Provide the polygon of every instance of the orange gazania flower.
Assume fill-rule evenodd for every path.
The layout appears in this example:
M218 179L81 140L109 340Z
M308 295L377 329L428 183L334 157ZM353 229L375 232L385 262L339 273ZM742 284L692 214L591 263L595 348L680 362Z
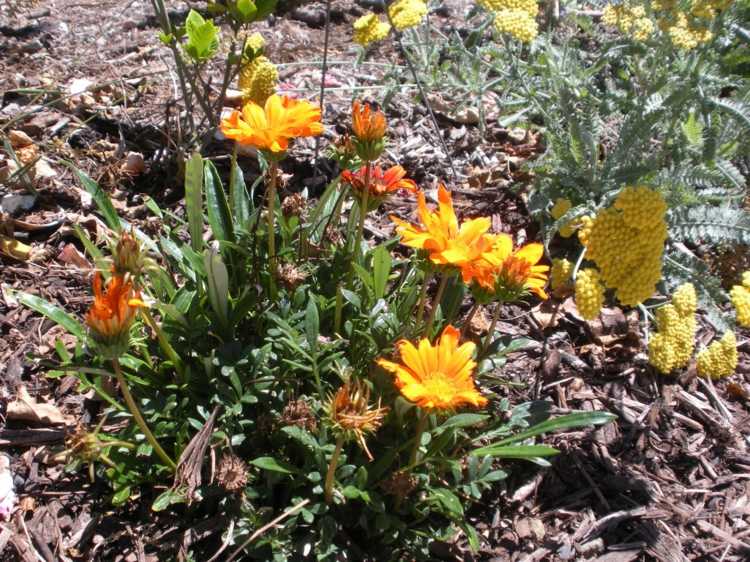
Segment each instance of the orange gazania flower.
M397 345L402 363L396 363L383 359L378 359L377 364L395 376L394 382L404 397L424 409L431 410L454 410L460 406L469 405L480 407L487 405L487 399L476 389L473 377L476 364L472 357L476 347L474 343L467 342L459 346L459 330L448 324L438 339L436 345L432 345L427 338L421 339L417 346L406 340L400 341Z
M373 111L368 103L361 104L359 101L354 101L352 108L352 128L355 135L359 140L368 142L381 140L385 134L386 130L386 122L384 113L378 110Z
M413 180L405 178L406 172L403 167L396 165L384 171L378 166L371 166L368 188L370 197L375 199L380 198L392 192L403 189L413 192L417 191L417 185ZM359 194L364 192L366 181L367 167L363 166L358 171L354 172L346 170L342 173L342 180L350 184L355 191Z
M450 192L441 184L438 190L439 205L437 212L428 210L423 192L418 192L418 214L422 225L413 225L392 215L390 219L397 224L397 231L402 237L401 241L404 245L428 251L430 259L434 264L460 266L477 258L490 247L485 235L491 224L490 218L484 217L465 221L459 225L453 206Z
M531 291L543 299L548 298L544 288L546 284L549 266L537 264L543 256L543 245L538 243L530 243L514 251L512 237L506 234L486 235L486 239L491 242L491 248L487 251L483 252L479 258L462 266L462 276L465 283L475 282L482 289L510 301L520 297L525 293Z
M94 277L93 290L95 299L92 306L86 315L85 320L95 339L101 343L114 344L123 343L127 343L127 335L136 315L138 308L145 306L138 291L134 290L132 283L127 276L113 274L108 282L105 290L102 289L102 277L98 271Z
M274 94L269 97L263 107L253 102L246 103L241 111L233 111L230 117L221 121L221 130L224 135L244 145L250 145L267 152L278 154L286 151L290 140L299 137L320 135L324 131L319 107L305 100L299 100Z

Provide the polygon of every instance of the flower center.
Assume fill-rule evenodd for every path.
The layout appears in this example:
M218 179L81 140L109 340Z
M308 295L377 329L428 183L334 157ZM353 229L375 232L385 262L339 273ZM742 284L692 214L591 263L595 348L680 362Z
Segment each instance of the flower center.
M438 405L450 403L456 392L455 381L444 373L440 371L434 371L423 382L425 393L428 396Z

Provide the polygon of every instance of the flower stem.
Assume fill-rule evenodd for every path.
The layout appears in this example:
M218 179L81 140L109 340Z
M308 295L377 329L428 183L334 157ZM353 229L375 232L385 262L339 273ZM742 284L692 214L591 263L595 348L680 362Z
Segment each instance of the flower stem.
M367 213L367 209L369 197L371 169L371 162L367 160L366 164L363 193L359 201L360 209L359 223L356 238L355 236L354 254L353 259L356 259L359 254L363 236L365 220Z
M482 353L486 352L489 348L492 341L496 325L499 318L502 302L498 302L495 308L489 330L482 347Z
M469 312L467 316L462 325L460 334L462 339L463 338L468 328L470 328L471 323L476 313L480 306L478 302L475 302Z
M420 298L418 306L416 322L417 325L421 324L424 314L426 302L427 292L428 286L432 279L433 275L432 269L428 269L428 270L425 274L421 290Z
M153 317L151 313L146 307L141 310L144 319L149 326L156 335L159 345L172 363L179 376L182 383L186 382L185 370L183 362L166 337L163 331Z
M333 499L333 488L335 472L339 459L344 440L343 436L337 437L335 449L330 461L326 477L324 491L324 496L326 503L330 504Z
M409 467L411 467L415 465L418 459L418 455L421 442L421 438L426 428L428 420L428 416L427 412L420 410L419 416L416 429L414 445L410 454Z
M137 424L156 453L169 468L174 472L177 468L175 463L166 453L160 445L153 434L150 430L137 405L130 391L121 369L118 357L116 357L112 359L114 371L127 405Z
M267 215L268 237L268 252L271 269L271 277L274 278L276 274L275 261L275 205L277 186L277 176L278 164L275 160L271 160L269 171L270 175L268 189Z
M334 327L334 333L337 334L341 332L342 315L343 303L342 284L338 282L336 290L335 308Z
M448 275L442 272L440 282L438 286L437 292L433 301L423 334L426 337L430 337L437 308L441 301L448 281Z

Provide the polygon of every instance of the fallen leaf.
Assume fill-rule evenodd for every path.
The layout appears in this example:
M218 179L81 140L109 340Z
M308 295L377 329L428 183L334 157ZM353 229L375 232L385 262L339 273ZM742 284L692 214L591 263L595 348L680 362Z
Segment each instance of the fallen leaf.
M18 130L11 130L8 134L8 138L10 142L13 149L17 150L25 147L34 145L34 141L29 135L22 131Z
M65 425L71 421L53 404L39 402L29 394L25 386L20 386L17 392L17 396L15 400L7 404L6 416L7 420L23 421L53 425Z
M12 258L22 261L26 261L30 258L32 249L31 247L12 238L0 234L0 253Z
M88 259L72 244L68 243L59 254L57 259L62 262L68 264L73 265L81 269L90 270L92 266Z
M129 176L136 176L141 174L146 168L145 162L143 154L136 152L129 152L120 168L122 173Z

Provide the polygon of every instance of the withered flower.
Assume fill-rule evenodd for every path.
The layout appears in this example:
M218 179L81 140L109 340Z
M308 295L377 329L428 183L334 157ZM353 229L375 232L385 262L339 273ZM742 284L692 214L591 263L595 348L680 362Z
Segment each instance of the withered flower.
M217 483L227 491L233 493L241 491L247 486L248 480L248 464L233 453L224 453L220 460L217 468L216 479Z
M313 412L308 403L302 399L297 399L289 402L284 408L281 415L281 422L287 426L293 425L310 432L315 432L317 429L317 421Z
M294 193L284 198L282 202L281 207L282 212L285 217L295 216L298 217L302 216L307 206L308 202L306 198L300 193Z
M278 281L290 292L294 291L307 277L306 273L292 264L290 263L285 263L278 269Z
M376 432L388 412L388 407L381 407L380 399L375 407L371 407L369 403L370 393L369 387L359 380L350 380L340 387L334 395L330 396L327 407L329 418L333 431L347 440L355 440L366 454L369 460L374 460L365 442L365 434Z

